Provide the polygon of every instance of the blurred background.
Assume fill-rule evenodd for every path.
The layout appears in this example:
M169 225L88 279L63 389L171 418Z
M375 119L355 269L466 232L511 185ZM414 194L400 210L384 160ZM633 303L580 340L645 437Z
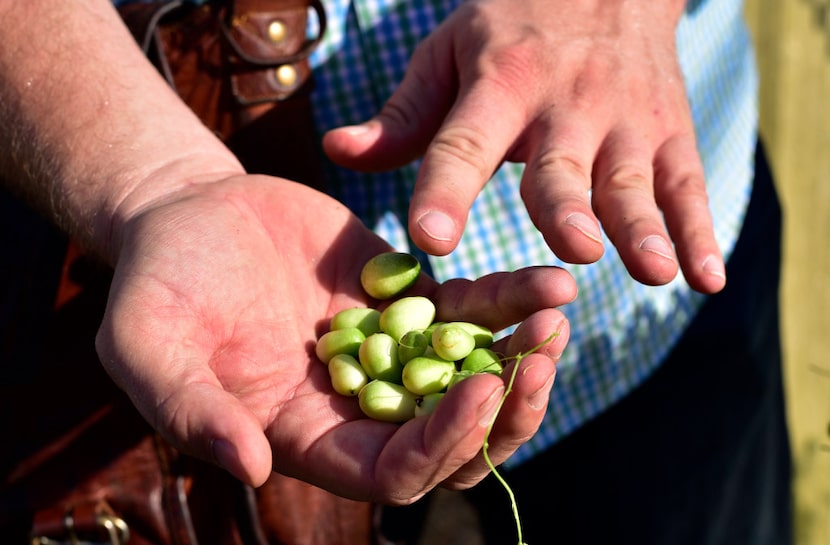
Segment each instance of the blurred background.
M784 215L783 267L781 292L783 345L788 414L794 462L793 490L795 518L795 545L830 545L830 0L746 0L746 16L755 42L761 77L760 102L760 125L782 203ZM423 545L481 545L475 516L456 493L440 490L436 493Z
M755 40L761 75L761 133L767 145L784 212L784 257L781 296L785 374L795 473L794 483L797 545L830 545L830 0L747 0L746 15Z

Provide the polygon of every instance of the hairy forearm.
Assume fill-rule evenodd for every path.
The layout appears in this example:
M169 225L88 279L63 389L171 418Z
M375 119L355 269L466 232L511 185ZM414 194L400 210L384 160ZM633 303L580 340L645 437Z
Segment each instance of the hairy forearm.
M4 181L88 247L111 261L116 251L111 240L113 225L147 204L187 184L210 178L213 173L242 171L237 161L183 104L144 57L108 0L69 2L0 0L0 15L4 28L0 36L0 176Z

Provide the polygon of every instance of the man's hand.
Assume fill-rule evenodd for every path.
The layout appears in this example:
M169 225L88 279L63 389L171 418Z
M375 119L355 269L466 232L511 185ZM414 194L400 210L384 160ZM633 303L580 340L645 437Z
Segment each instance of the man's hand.
M634 278L646 284L666 284L677 274L678 262L691 287L702 292L717 292L725 283L723 260L714 239L703 176L682 77L675 53L675 27L685 2L525 1L519 6L512 0L465 1L416 51L403 82L377 117L363 125L332 130L324 141L328 155L344 166L368 170L390 169L425 154L410 209L409 231L418 246L431 254L446 255L458 244L468 210L481 188L504 159L527 163L521 190L529 214L553 251L566 262L587 263L597 260L603 252L598 219Z
M258 486L273 468L348 497L396 503L410 502L438 484L466 488L488 472L478 456L487 425L505 385L495 376L474 377L449 391L436 413L399 426L366 419L355 400L334 394L325 365L314 357L314 344L334 313L347 307L377 305L363 294L359 279L361 267L370 257L389 248L339 203L305 186L265 176L239 176L190 186L140 208L117 229L116 270L107 311L96 343L107 371L129 394L143 415L172 443L187 452L218 463L244 481ZM553 308L575 297L575 285L570 275L556 268L533 268L511 273L500 273L475 281L455 280L439 286L424 276L413 289L436 300L440 319L469 319L498 330L527 318L517 331L499 347L509 355L529 349L556 331L560 335L542 351L527 358L491 438L491 456L501 462L536 430L545 411L556 359L568 341L567 320Z

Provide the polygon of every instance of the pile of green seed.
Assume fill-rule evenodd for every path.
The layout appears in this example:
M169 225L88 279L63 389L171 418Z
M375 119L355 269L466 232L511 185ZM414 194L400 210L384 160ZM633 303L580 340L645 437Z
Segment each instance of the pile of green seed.
M390 422L403 422L417 416L431 413L446 391L460 380L477 373L502 374L502 357L491 349L494 333L485 327L469 322L435 322L436 308L430 299L420 296L399 297L382 311L362 307L342 310L331 318L329 331L319 338L316 345L316 356L327 365L334 390L341 395L358 397L360 408L370 418ZM420 265L414 257L405 253L389 252L377 255L367 262L361 271L361 283L365 292L376 299L389 300L399 296L414 284L420 273Z

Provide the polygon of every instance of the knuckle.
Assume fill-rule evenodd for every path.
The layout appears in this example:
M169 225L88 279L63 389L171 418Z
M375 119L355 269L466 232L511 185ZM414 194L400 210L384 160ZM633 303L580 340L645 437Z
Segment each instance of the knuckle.
M430 152L437 158L444 158L449 161L460 161L469 166L480 174L482 178L489 178L492 173L490 167L483 159L486 155L488 148L486 138L483 134L473 129L461 126L454 126L439 132L430 145Z
M414 126L418 121L417 110L417 106L409 95L405 94L395 94L384 106L378 117L385 118L397 126L408 127Z
M653 181L653 173L650 165L639 162L629 161L616 164L611 167L603 183L609 191L629 190L631 189L642 190L647 189L650 194Z
M538 157L533 167L536 175L542 177L557 176L562 174L581 179L589 186L590 180L590 165L585 162L577 153L569 150L559 148L545 152Z

